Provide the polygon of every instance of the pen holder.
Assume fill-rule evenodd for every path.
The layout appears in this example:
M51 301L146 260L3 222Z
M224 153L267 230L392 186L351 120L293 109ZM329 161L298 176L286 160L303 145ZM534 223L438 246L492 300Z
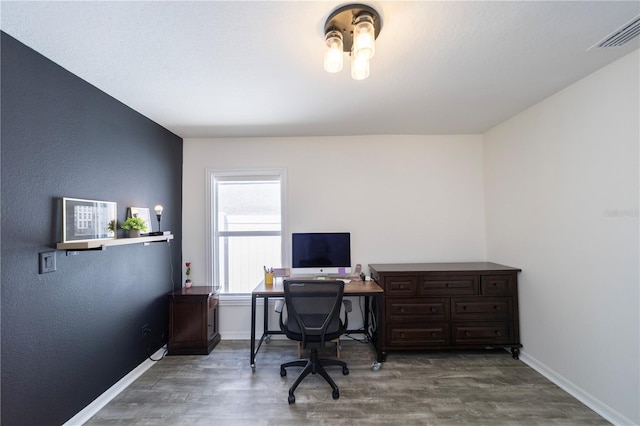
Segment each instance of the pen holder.
M266 286L272 286L274 281L274 274L272 273L265 273L265 275L264 282Z

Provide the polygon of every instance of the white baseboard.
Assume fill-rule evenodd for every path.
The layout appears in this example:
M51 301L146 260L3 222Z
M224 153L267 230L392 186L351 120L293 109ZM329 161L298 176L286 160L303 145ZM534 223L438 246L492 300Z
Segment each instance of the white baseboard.
M608 421L615 425L637 425L637 424L598 399L574 384L570 381L547 366L524 352L520 352L519 359L529 366L568 393L574 397Z
M138 378L156 363L148 358L126 375L73 417L66 422L63 426L79 426L85 423ZM149 358L157 359L161 358L166 348L162 347Z

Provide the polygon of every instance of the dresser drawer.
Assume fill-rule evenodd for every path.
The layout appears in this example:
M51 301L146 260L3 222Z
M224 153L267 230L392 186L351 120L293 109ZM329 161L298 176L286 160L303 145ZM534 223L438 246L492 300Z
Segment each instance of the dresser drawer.
M431 323L425 324L387 325L386 330L387 334L386 341L389 346L406 347L413 347L446 345L450 344L450 327L448 323Z
M513 316L513 303L511 297L475 297L461 298L457 297L451 299L451 315L453 320L485 320L508 321L512 320Z
M412 276L387 276L384 280L384 288L386 296L414 296L416 293L416 277Z
M443 296L466 295L474 295L478 294L478 280L476 275L448 275L446 276L421 276L419 283L418 294L422 296Z
M387 298L385 309L387 321L398 322L408 322L431 321L440 322L449 320L450 316L450 304L448 298Z
M516 277L513 275L487 275L481 277L481 294L486 295L494 295L498 296L502 295L509 296L516 293Z
M476 322L468 324L458 323L453 323L452 344L481 344L487 346L513 343L513 323L509 322Z

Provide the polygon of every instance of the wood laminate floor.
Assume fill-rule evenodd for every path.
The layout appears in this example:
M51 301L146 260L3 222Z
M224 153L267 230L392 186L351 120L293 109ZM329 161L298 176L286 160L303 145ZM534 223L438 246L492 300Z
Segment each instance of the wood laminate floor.
M284 378L279 375L279 364L297 358L296 343L285 340L273 340L261 348L256 361L256 371L252 372L249 363L249 341L221 341L209 356L172 356L162 359L92 418L86 425L401 425L593 425L610 424L601 417L519 360L515 360L505 351L417 352L390 352L387 361L379 371L372 371L370 367L376 354L370 346L343 338L341 359L348 361L350 373L344 377L338 367L328 369L340 389L340 398L333 401L330 386L318 375L309 375L296 390L296 404L288 405L288 390L301 369L291 369ZM321 354L335 356L335 351L327 349Z

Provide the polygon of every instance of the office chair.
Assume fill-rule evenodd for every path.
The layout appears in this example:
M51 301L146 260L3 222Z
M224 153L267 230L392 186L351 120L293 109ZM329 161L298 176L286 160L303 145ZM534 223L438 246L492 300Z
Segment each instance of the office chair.
M337 338L347 330L348 318L345 311L345 321L341 322L340 313L344 290L344 282L340 281L312 280L285 280L283 284L287 316L284 321L282 311L280 315L280 328L289 339L301 342L303 348L310 348L310 355L308 360L299 360L281 364L280 373L282 377L286 376L286 367L305 367L289 390L288 401L290 405L295 402L294 392L303 379L310 373L314 374L318 373L327 381L333 390L332 395L333 399L339 399L339 390L337 386L325 370L324 366L342 366L342 375L348 375L349 371L345 362L337 360L319 358L318 351L326 342Z

